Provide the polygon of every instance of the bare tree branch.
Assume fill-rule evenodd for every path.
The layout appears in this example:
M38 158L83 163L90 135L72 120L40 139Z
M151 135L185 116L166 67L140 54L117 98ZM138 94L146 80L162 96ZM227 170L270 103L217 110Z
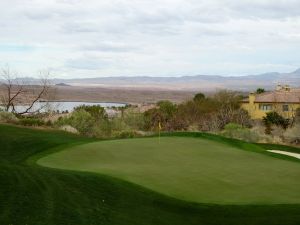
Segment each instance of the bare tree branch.
M17 114L21 115L30 113L34 113L39 111L42 109L37 109L33 111L35 104L41 100L46 98L49 93L50 87L49 77L50 75L49 71L40 71L40 85L34 86L36 85L25 85L25 81L18 77L12 73L9 67L7 67L1 70L1 75L4 81L1 86L4 92L1 97L1 104L4 108L5 111L10 111ZM16 110L16 105L22 105L25 109L20 112ZM25 107L26 105L29 107Z
M4 80L4 83L2 84L5 88L7 92L6 94L7 96L5 97L4 95L2 98L2 104L4 104L5 110L8 111L12 106L14 101L23 91L23 85L21 85L19 84L17 79L15 79L15 73L14 75L8 66L6 66L6 67L2 69L1 74Z

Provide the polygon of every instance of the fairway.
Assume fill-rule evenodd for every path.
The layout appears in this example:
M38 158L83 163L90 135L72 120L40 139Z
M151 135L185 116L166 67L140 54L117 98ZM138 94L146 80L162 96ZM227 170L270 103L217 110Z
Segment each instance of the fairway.
M276 158L266 154L249 151L224 143L203 138L181 137L162 137L159 143L157 138L146 138L119 140L101 141L75 146L39 159L37 163L42 166L63 169L94 172L122 179L172 197L192 202L222 204L300 204L300 162Z

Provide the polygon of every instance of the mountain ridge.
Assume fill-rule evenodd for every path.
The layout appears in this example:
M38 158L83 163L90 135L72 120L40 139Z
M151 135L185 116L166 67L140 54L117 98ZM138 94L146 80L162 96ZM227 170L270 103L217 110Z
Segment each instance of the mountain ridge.
M281 84L290 85L296 87L300 87L300 68L289 73L284 73L272 72L255 75L233 76L209 75L179 76L180 77L138 76L128 76L106 77L84 78L62 79L54 78L50 80L53 85L63 83L72 86L94 86L107 87L130 88L138 88L153 89L157 88L161 89L182 90L197 90L210 91L218 89L229 89L241 91L249 91L261 87L267 89L274 89L275 85ZM35 78L26 77L20 79L26 79L27 83L37 84L39 80Z
M183 76L177 77L155 77L145 76L121 77L123 76L115 77L108 77L69 79L60 80L71 85L89 85L93 86L116 87L142 87L153 88L157 87L169 89L192 90L197 90L199 89L207 91L218 89L229 89L245 91L253 90L258 87L262 87L268 89L273 89L278 84L284 84L300 87L300 68L290 73L283 73L273 72L256 75L234 76L208 75Z

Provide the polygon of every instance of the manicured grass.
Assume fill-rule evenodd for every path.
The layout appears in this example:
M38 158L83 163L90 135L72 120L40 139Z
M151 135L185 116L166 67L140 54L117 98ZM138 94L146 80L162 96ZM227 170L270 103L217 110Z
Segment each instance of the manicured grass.
M280 205L226 205L194 204L167 197L127 182L107 176L88 173L53 169L36 166L29 158L33 159L39 156L62 150L71 145L82 144L95 141L67 134L62 132L53 132L27 129L4 125L0 125L0 224L7 225L11 224L16 225L97 225L101 224L110 225L164 225L187 225L191 224L220 225L251 225L255 224L268 225L280 225L284 224L293 225L300 224L300 204Z
M279 159L260 153L248 151L222 143L202 138L172 137L162 137L159 143L158 138L145 138L121 140L103 141L77 146L45 157L37 161L41 165L57 168L101 173L126 180L135 183L164 194L184 200L202 203L227 204L285 204L290 203L295 204L300 203L300 163Z

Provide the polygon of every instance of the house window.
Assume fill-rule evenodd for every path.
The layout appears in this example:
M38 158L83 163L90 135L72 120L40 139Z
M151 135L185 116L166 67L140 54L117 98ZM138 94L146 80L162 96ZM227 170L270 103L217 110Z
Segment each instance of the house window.
M289 111L289 105L282 105L282 111L285 112Z
M271 111L272 109L272 105L270 104L260 104L259 107L260 110L265 111Z

